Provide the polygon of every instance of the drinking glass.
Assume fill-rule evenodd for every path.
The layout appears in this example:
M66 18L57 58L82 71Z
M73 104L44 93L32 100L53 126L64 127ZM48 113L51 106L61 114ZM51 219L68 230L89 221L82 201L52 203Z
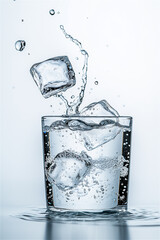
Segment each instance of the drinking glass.
M131 136L132 126L132 117L124 116L117 117L97 116L44 116L42 120L43 146L44 152L44 166L46 193L46 197L47 207L52 210L56 209L61 210L97 212L102 212L108 210L123 208L127 208L128 194L128 185L130 165Z

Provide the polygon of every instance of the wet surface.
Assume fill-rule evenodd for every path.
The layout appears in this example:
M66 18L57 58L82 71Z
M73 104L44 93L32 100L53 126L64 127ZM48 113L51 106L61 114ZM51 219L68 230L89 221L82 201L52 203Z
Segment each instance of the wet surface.
M139 227L144 226L152 226L154 227L159 226L160 228L160 214L158 211L154 210L137 209L123 210L125 209L119 210L110 210L99 213L93 212L85 212L62 211L54 209L54 211L48 210L45 208L40 208L38 209L29 209L21 214L13 215L12 216L23 220L41 222L61 223L65 224L66 223L70 223L74 222L74 224L83 222L87 223L88 222L103 223L105 222L112 223L113 226L130 226L135 227L135 226Z
M116 221L111 221L112 217L108 215L108 220L107 218L102 221L84 221L85 217L81 217L81 221L76 221L77 215L74 219L70 217L66 216L61 217L61 221L54 218L50 216L46 213L45 209L22 211L27 213L18 216L13 214L17 211L12 211L8 213L1 217L2 222L2 226L1 239L6 240L15 239L17 240L22 239L30 240L34 239L41 240L90 240L113 240L132 240L143 239L158 240L160 236L160 228L158 222L155 224L155 220L152 214L152 221L150 215L150 220L145 220L154 224L150 225L130 225L127 220L121 219L121 223L119 226ZM144 212L141 212L141 216L138 220L143 217L144 221ZM18 217L20 217L26 220L23 220Z

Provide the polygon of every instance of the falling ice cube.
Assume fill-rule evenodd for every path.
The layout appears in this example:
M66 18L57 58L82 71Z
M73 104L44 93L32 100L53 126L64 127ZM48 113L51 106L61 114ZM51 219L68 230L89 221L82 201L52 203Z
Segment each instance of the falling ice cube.
M88 172L90 168L91 164L91 159L85 152L81 152L81 154L80 154L67 150L57 154L57 155L52 161L52 163L46 173L47 173L47 177L49 181L50 182L56 185L59 189L63 190L67 190L72 188L78 185L80 181L84 178Z
M72 66L67 56L58 56L60 57L55 57L33 65L30 70L31 74L33 78L40 90L43 96L46 98L53 96L62 91L66 91L69 87L71 87L76 84L75 74L73 70Z
M112 107L110 105L106 100L102 100L98 102L94 102L90 104L86 107L83 109L82 110L80 113L81 116L119 116L118 112Z

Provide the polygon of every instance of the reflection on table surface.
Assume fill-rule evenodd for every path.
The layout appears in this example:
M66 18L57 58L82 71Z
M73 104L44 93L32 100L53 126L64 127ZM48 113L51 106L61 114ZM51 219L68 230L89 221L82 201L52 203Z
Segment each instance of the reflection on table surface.
M59 240L66 239L73 239L80 240L85 239L89 240L94 239L112 239L125 240L129 239L129 231L127 226L120 227L118 226L114 226L108 222L96 223L87 223L85 222L76 224L74 223L69 223L63 224L57 223L53 223L48 222L46 225L44 240L59 239Z
M130 227L124 224L123 226L116 226L112 223L108 221L98 222L78 222L80 223L74 222L64 223L49 222L51 221L45 222L37 222L21 220L11 216L1 216L2 227L0 239L5 240L30 240L34 239L39 240L144 240L142 239L156 240L160 239L160 227Z

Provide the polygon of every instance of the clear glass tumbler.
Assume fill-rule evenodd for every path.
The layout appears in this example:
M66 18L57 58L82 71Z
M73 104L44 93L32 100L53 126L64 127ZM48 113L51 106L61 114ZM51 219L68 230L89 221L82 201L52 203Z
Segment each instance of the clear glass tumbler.
M42 119L43 143L44 149L44 161L45 177L46 193L47 207L52 210L56 209L61 210L97 212L101 212L106 210L117 209L121 207L127 207L128 191L128 185L130 162L131 139L132 121L132 117L116 117L94 116L44 116Z

